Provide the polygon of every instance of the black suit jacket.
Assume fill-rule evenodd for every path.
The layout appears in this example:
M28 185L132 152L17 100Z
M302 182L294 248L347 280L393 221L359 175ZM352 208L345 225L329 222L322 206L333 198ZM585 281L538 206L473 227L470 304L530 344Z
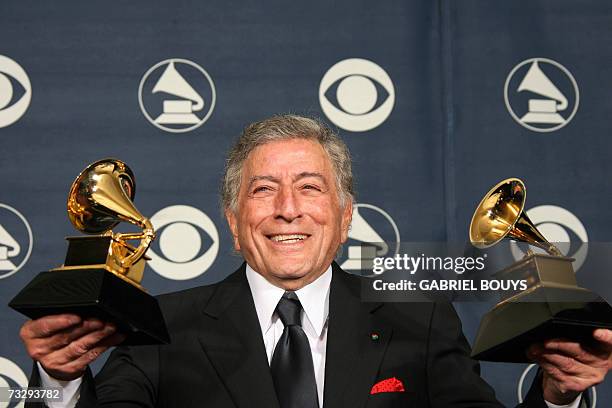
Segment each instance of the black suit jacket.
M113 351L104 367L94 379L88 371L83 383L78 407L119 407L278 408L276 397L259 324L243 266L220 283L160 296L159 300L172 340L170 345L155 346L119 347ZM330 294L329 319L325 373L324 408L359 407L501 407L493 391L480 377L478 364L469 357L469 346L462 333L460 321L450 303L425 301L421 303L364 303L360 298L362 278L347 274L334 263ZM381 380L393 377L402 381L406 392L369 394L372 386ZM539 387L540 381L535 381L523 407L546 408ZM33 371L32 385L38 383L37 369Z

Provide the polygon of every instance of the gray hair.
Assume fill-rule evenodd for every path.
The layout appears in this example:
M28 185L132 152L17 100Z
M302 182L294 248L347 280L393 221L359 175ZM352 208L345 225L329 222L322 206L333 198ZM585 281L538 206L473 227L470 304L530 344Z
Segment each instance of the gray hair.
M296 139L316 140L323 148L329 157L335 174L337 188L341 206L344 207L348 201L352 202L354 198L352 167L350 154L346 145L328 126L318 119L292 115L277 115L267 119L248 125L227 155L221 189L221 203L223 210L236 211L244 163L251 152L259 146L276 141Z

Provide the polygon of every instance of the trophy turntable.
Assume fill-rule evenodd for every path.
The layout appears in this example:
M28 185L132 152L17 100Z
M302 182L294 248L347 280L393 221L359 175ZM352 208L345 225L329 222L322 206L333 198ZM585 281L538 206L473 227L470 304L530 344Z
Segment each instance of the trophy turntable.
M150 220L142 215L132 203L135 193L135 181L133 173L127 165L118 159L103 159L89 165L81 172L72 185L68 197L67 209L70 221L77 230L96 235L68 237L68 249L64 264L60 267L39 274L10 301L9 306L33 319L52 314L74 313L84 317L94 317L117 324L119 330L126 335L125 345L170 343L164 319L156 299L147 293L141 285L146 259L145 253L156 235ZM121 222L127 222L141 228L143 232L127 233L113 233L112 229ZM133 246L127 241L140 240L138 246Z
M471 243L478 248L488 248L507 238L527 243L545 250L547 254L540 254L528 251L525 257L495 274L496 278L502 280L526 280L527 290L502 292L500 302L482 318L471 355L478 360L527 363L525 352L531 344L553 338L567 338L583 343L592 342L592 331L597 328L612 328L612 307L596 294L577 285L571 258L566 257L540 233L524 212L526 189L524 183L515 177L501 181L483 197L472 218L469 233Z

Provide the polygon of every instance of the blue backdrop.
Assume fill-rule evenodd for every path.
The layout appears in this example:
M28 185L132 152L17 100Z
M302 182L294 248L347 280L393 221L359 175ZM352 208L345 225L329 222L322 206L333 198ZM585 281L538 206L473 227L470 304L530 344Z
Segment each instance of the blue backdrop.
M0 2L0 296L4 304L39 272L61 265L66 251L65 236L76 234L66 217L65 202L70 183L86 164L110 155L122 159L135 171L137 182L136 207L152 219L159 233L143 283L154 294L219 281L242 262L232 252L230 238L218 208L218 186L226 151L246 124L280 112L316 115L335 126L352 151L358 191L356 214L372 229L354 228L348 248L364 241L465 241L473 209L487 189L502 178L519 177L527 183L529 213L550 241L571 241L569 253L583 263L589 254L580 247L581 242L608 241L612 215L607 209L612 202L609 121L611 115L612 5L599 1L549 1L512 2L423 0L372 2L348 0L296 2L194 1L41 2L24 0ZM0 386L22 384L31 364L17 336L24 317L0 304ZM506 364L484 364L484 374L505 404L515 405L519 380L527 366ZM489 304L457 304L470 341ZM575 265L580 282L612 301L612 288L605 269L597 276L580 276L580 265ZM596 388L597 406L607 406L612 400L610 380ZM356 254L347 249L339 259L348 269Z

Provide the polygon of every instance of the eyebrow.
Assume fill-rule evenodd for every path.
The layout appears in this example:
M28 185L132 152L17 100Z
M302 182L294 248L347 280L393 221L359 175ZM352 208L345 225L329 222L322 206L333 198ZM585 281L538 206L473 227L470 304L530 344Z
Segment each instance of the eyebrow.
M260 176L255 176L251 177L248 184L249 188L256 182L262 180L269 181L275 183L279 183L281 180L276 177L268 175L262 175ZM324 176L320 173L316 172L301 172L294 178L294 182L304 178L313 177L317 178L326 183Z

